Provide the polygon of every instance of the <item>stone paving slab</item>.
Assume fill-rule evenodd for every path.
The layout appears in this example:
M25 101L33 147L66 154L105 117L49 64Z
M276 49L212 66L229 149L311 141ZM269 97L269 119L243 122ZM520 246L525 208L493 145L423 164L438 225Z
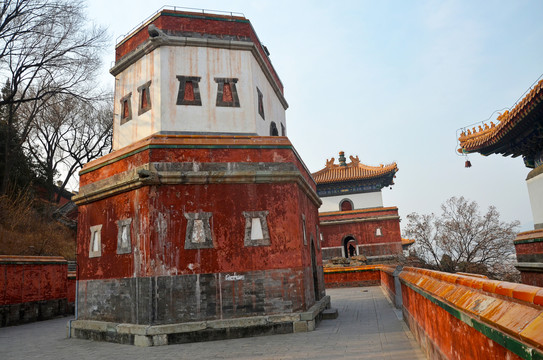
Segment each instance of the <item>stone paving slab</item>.
M414 338L401 318L401 312L395 310L385 297L380 287L327 289L327 295L331 296L332 306L338 309L339 315L337 319L322 321L315 331L311 332L175 345L146 348L140 348L135 346L66 338L66 323L69 318L62 318L12 327L0 328L0 356L1 360L16 359L93 359L188 359L345 359L394 359L417 360L425 358Z

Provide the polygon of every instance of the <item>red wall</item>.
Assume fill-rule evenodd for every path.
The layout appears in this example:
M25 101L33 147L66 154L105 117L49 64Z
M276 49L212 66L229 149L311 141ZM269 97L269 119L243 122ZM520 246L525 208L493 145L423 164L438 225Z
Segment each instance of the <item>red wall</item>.
M21 256L0 256L0 305L14 304L47 300L68 298L67 283L67 261L61 257L43 257Z
M80 206L78 245L80 279L113 278L175 274L179 275L186 274L244 271L263 269L298 268L310 265L309 252L304 250L300 213L305 213L308 244L311 231L315 239L316 207L308 202L307 196L294 184L232 184L178 185L142 188L93 203ZM183 212L212 212L211 225L214 249L184 249L186 229L188 222ZM242 211L270 210L267 220L272 239L270 246L244 247L245 221ZM139 249L128 254L117 254L117 219L132 218L131 232L132 248ZM101 233L102 256L88 259L90 241L90 226L103 224ZM316 253L320 259L320 252L316 247ZM300 202L291 200L300 197ZM163 227L157 232L157 226ZM189 268L189 263L196 267Z
M323 247L332 247L343 246L343 241L346 236L354 236L358 245L372 245L359 248L362 255L373 256L396 254L401 253L402 249L401 244L401 233L399 223L399 218L387 219L387 217L398 217L398 209L394 207L390 208L379 208L368 210L358 210L343 212L325 213L321 213L319 219L321 223L321 230L323 234ZM377 227L381 229L382 236L377 236L376 231ZM336 224L332 221L351 221L351 222ZM358 219L367 219L368 221L359 222Z
M290 268L295 269L307 268L311 264L310 239L315 239L316 264L322 264L319 237L316 233L318 221L318 209L298 183L291 180L272 183L229 183L226 179L224 183L155 185L142 187L79 206L78 258L80 280L163 275L175 275ZM82 192L87 185L149 162L194 163L293 163L314 192L316 185L287 138L206 136L166 136L156 135L86 165L81 174ZM187 220L183 213L200 211L213 213L210 223L214 247L209 249L184 249ZM269 210L267 220L271 241L270 246L244 247L245 222L244 211L258 211ZM131 230L132 252L128 254L117 254L117 220L132 218ZM90 227L101 224L102 255L89 259ZM305 214L307 245L303 243L301 214ZM149 144L157 145L151 150L133 151ZM176 145L187 147L176 150L170 148ZM163 144L169 145L166 149L156 147ZM200 144L208 147L190 148Z
M324 273L325 283L327 288L348 287L366 286L379 285L381 277L379 266L373 265L368 266L353 267L337 268L325 268Z

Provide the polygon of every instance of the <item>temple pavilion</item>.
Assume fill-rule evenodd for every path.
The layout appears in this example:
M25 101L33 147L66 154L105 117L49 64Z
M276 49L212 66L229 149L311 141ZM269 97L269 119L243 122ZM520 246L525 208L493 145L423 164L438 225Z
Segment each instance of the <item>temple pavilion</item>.
M337 164L334 158L327 160L324 168L312 174L317 184L317 193L323 202L319 210L320 227L322 236L322 247L323 260L338 256L349 257L352 252L351 243L356 255L365 255L369 261L383 261L395 259L402 251L402 242L399 223L398 207L384 207L381 190L394 184L393 180L398 169L397 164L393 163L388 165L370 166L361 163L358 156L350 156L350 162L346 161L344 152L340 152Z
M483 124L463 132L459 138L460 144L458 151L465 154L474 153L479 153L483 155L498 154L515 157L522 156L525 166L531 169L526 178L534 223L534 230L526 232L519 233L514 243L516 250L518 263L517 268L521 271L522 282L533 285L543 286L543 133L543 81L541 79L513 109L498 116L496 123Z
M84 166L80 174L80 191L74 200L79 207L77 319L69 326L74 337L149 346L276 333L314 331L320 313L330 304L325 292L318 228L318 208L321 204L314 180L286 135L286 103L282 83L271 62L268 51L259 40L249 20L240 14L194 12L163 8L116 44L116 61L110 72L115 78L115 115L113 121L113 152Z

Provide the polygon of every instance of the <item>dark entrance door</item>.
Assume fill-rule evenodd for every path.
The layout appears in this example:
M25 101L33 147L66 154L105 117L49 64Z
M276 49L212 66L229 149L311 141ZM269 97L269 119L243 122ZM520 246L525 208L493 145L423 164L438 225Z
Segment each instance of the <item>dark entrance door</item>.
M356 248L356 242L355 238L351 236L348 236L344 238L343 243L345 257L347 258L351 257L349 255L349 242L351 241L355 242L353 244Z

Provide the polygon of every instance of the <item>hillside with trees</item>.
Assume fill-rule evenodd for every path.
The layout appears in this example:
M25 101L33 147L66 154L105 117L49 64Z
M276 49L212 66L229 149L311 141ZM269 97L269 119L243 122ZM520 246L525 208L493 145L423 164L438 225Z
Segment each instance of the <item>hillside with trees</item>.
M75 230L72 224L58 220L58 209L72 196L65 188L84 164L111 151L111 137L113 113L111 92L102 89L96 82L100 69L102 53L109 40L105 29L95 26L86 18L84 2L61 0L7 0L0 3L0 82L3 86L0 101L0 254L41 255L61 255L69 259L75 258Z

